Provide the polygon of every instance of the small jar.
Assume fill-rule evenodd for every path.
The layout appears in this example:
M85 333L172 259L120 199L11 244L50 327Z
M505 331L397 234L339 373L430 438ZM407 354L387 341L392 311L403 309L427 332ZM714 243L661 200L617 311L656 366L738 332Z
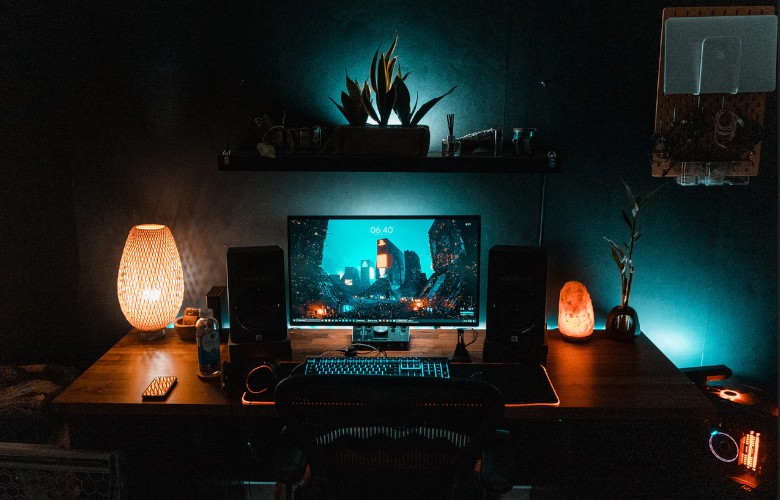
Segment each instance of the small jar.
M512 144L513 148L512 152L513 156L531 156L534 152L534 147L536 128L513 128L513 135Z

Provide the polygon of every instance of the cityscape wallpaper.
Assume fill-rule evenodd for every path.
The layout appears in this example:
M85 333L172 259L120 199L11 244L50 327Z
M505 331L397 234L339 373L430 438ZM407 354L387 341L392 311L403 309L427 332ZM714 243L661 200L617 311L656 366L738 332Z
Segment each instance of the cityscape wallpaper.
M292 324L378 324L476 325L479 317L479 259L480 225L479 217L433 218L406 217L382 218L290 217L288 222L290 286L290 318Z

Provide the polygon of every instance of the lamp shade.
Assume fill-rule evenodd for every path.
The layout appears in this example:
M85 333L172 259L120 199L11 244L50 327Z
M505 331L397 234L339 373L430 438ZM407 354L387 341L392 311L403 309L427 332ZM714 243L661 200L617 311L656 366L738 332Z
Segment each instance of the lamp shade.
M558 328L565 339L575 341L583 341L590 337L594 328L594 313L591 299L586 288L582 283L575 281L566 282L560 292L559 305Z
M182 305L184 288L183 271L180 257L172 233L167 226L156 224L135 225L130 231L123 252L120 263L117 282L117 293L122 312L131 325L142 332L148 332L145 338L153 338L162 333L164 328L174 320Z

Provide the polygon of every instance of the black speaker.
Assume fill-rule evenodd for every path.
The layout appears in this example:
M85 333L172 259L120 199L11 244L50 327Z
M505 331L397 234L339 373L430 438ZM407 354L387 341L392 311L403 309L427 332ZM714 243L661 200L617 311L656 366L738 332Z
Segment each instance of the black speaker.
M498 245L490 249L488 259L487 307L486 316L486 328L483 358L484 362L529 362L537 364L546 364L547 348L545 341L546 323L546 298L547 256L545 247L533 247Z
M230 313L230 341L237 344L255 342L274 342L287 340L287 327L285 302L284 255L283 250L277 246L259 246L257 247L232 247L227 250L228 301Z

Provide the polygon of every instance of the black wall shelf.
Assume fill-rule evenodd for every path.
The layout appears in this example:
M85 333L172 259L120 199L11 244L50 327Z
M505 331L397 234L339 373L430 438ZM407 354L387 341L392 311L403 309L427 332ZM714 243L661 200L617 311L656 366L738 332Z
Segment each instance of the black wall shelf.
M220 171L251 171L354 172L467 173L497 173L530 174L551 173L559 171L559 160L554 153L524 157L506 156L497 157L487 156L444 157L437 155L422 157L362 156L337 156L333 155L317 156L296 155L282 156L275 158L262 157L255 152L233 152L229 154L218 155L218 167Z

